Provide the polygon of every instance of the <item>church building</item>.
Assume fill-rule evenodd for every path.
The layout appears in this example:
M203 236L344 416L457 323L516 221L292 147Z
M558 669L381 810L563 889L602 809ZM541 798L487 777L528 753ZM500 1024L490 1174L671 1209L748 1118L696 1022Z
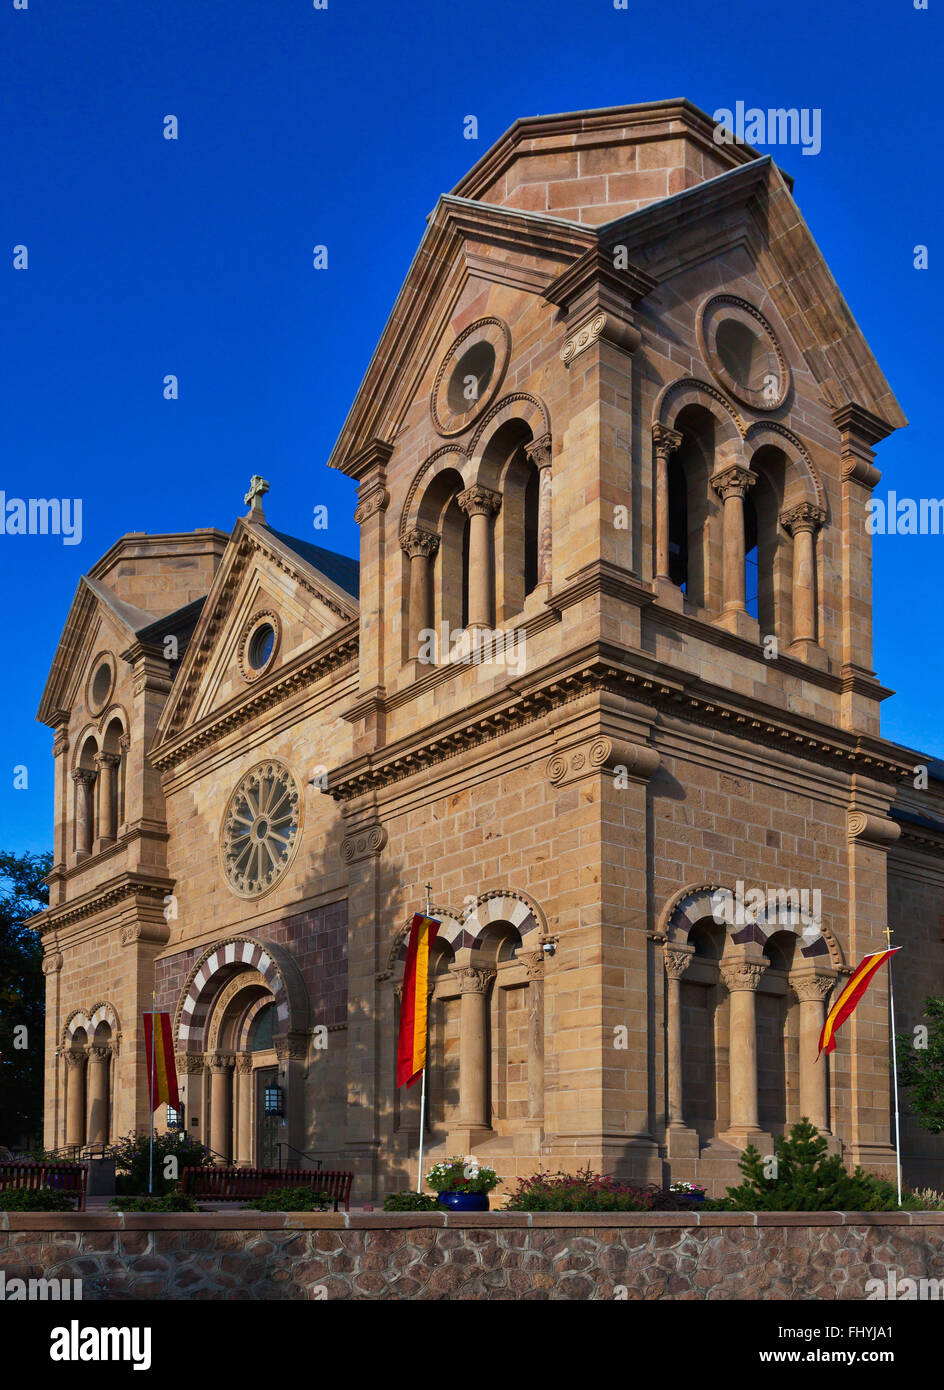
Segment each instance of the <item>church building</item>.
M266 481L255 477L233 531L122 535L79 582L38 713L54 732L55 822L49 908L38 917L46 979L45 1145L101 1144L150 1125L142 1016L153 1007L171 1014L181 1110L157 1117L209 1145L219 1163L353 1168L355 1204L415 1184L421 1088L396 1089L396 1038L408 923L427 901L441 925L430 965L426 1161L471 1154L504 1177L583 1166L644 1181L699 1180L715 1192L737 1178L737 1157L808 1115L849 1163L888 1173L893 1163L888 970L882 969L827 1060L816 1051L826 1009L862 957L893 943L898 1029L920 1023L925 995L944 991L944 768L880 735L880 704L892 694L873 671L869 500L880 479L875 449L907 421L804 222L785 171L744 144L719 143L712 119L683 100L520 119L436 205L328 464L357 482L360 562L266 523ZM944 1141L904 1121L905 1179L941 1187Z

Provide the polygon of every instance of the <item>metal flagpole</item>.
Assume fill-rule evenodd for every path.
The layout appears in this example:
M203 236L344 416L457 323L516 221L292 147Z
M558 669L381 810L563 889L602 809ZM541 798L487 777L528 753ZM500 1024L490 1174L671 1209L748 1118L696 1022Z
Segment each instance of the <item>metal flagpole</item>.
M898 1203L901 1207L901 1171L900 1138L899 1096L897 1069L897 1047L895 1029L894 991L893 984L893 963L889 956L889 980L892 1048L895 1121L895 1139ZM886 924L886 935L888 948L891 949L891 928Z
M423 1158L426 1096L426 1065L424 1065L421 1082L421 1102L417 1185L416 1189L417 1193L422 1193L423 1169ZM425 886L426 899L425 912L426 917L430 917L430 898L431 886L428 882ZM425 1052L426 1059L428 1062L428 998L427 1001Z
M149 1083L150 1126L149 1175L149 1195L153 1194L153 1156L154 1134L154 1081L155 1059L155 1017L156 995L155 991L152 987L152 1038Z

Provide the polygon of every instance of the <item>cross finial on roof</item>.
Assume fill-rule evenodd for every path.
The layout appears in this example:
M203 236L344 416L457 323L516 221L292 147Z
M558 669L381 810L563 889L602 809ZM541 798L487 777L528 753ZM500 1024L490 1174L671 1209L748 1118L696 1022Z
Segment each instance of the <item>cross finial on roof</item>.
M249 490L244 498L244 502L251 507L248 519L254 521L266 521L262 506L262 498L269 490L269 483L258 475L252 475Z

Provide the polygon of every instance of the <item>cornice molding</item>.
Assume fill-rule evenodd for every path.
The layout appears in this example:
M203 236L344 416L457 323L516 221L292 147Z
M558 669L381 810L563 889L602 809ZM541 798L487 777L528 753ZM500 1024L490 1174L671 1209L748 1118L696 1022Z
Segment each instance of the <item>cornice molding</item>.
M607 692L643 703L680 718L725 731L759 744L778 747L797 757L808 758L848 771L865 771L878 780L896 781L912 773L912 764L883 742L804 719L775 715L760 701L736 702L731 693L691 679L681 683L673 671L653 661L651 671L628 669L625 652L609 644L593 643L557 663L558 669L533 673L526 688L521 682L510 683L503 690L417 734L343 764L330 774L327 794L341 802L376 791L537 720L551 711L594 693Z
M164 876L149 876L136 871L128 871L106 884L97 888L82 896L49 908L30 920L28 924L41 935L67 928L76 922L110 909L132 898L141 899L143 906L163 911L165 897L173 891L175 880Z
M307 655L295 664L279 669L279 673L258 690L250 687L231 702L149 751L149 761L157 770L163 772L171 770L197 752L216 743L260 714L282 703L301 690L315 684L326 676L357 660L359 649L357 624L352 622L340 633L331 635L314 654Z

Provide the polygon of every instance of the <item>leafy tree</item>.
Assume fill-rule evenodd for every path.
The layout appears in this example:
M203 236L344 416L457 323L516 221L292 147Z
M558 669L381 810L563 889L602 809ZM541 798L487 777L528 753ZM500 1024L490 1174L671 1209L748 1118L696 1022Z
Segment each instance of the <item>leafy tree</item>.
M44 880L52 864L52 854L0 852L0 1058L0 1144L17 1147L25 1136L37 1135L41 1131L43 1100L44 1018L44 980L42 970L42 948L40 937L24 923L48 904L48 888Z
M745 1180L739 1187L727 1189L727 1197L718 1204L728 1210L766 1211L807 1211L830 1210L863 1211L898 1209L897 1194L893 1185L857 1167L851 1175L845 1168L839 1155L828 1156L826 1141L807 1118L803 1118L793 1127L789 1136L775 1136L775 1163L771 1164L750 1144L738 1163Z
M173 1190L186 1166L210 1166L214 1162L211 1153L203 1144L178 1130L155 1135L153 1139L153 1193L163 1195ZM119 1194L132 1195L147 1193L151 1166L151 1142L149 1132L141 1133L133 1131L126 1136L115 1141L112 1146L116 1164L117 1183ZM173 1158L173 1164L168 1164L168 1158Z
M915 1034L903 1033L897 1035L898 1075L901 1086L910 1092L908 1099L910 1108L924 1129L933 1134L944 1133L944 998L926 997L924 1017L927 1021L926 1046L917 1046Z

